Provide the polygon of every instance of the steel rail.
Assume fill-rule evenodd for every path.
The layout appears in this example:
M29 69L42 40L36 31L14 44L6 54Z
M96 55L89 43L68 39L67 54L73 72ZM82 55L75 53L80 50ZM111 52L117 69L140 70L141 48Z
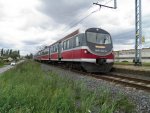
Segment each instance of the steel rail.
M91 76L95 78L104 80L112 82L122 84L120 85L124 85L130 87L131 87L142 90L146 90L146 91L150 92L150 81L146 81L142 79L131 78L129 77L124 77L116 75L116 78L114 74L113 76L114 77L106 75L103 75L99 76L101 75L92 74ZM132 80L129 80L130 79Z
M99 79L111 82L119 84L130 87L135 88L139 90L142 90L150 92L150 81L148 80L140 79L131 77L123 76L112 73L103 74L99 75L101 74L96 74L84 72L79 70L69 68L69 70L73 72L82 74L82 76L86 76L93 77L97 79ZM68 70L68 69L67 67L56 65L58 66L54 65L51 65L59 68L60 68L64 70Z

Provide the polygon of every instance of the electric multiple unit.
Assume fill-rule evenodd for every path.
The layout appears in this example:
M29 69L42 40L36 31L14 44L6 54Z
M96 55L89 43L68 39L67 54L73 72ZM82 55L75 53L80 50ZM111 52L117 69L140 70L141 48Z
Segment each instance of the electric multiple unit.
M108 32L102 29L98 28L88 28L84 33L80 33L79 30L77 30L63 38L49 46L38 52L34 57L35 60L53 63L61 63L75 68L82 69L88 72L109 72L111 69L114 62L113 46L111 36Z

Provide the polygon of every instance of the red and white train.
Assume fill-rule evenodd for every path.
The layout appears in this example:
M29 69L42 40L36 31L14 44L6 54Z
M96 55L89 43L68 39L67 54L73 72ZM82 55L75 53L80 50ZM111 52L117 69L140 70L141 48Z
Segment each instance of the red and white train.
M111 36L108 32L102 29L98 28L88 28L84 33L80 33L79 30L77 30L63 38L59 40L51 45L46 47L42 50L37 53L34 57L34 59L42 62L59 63L70 66L76 68L80 68L85 70L88 72L109 72L111 69L114 62L113 46Z

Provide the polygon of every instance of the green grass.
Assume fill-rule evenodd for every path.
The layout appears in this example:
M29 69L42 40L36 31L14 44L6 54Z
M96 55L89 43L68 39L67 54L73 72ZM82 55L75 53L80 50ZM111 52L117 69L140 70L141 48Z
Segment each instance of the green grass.
M0 61L0 67L3 67L4 65L4 63L1 59Z
M4 64L0 63L0 68L4 66Z
M123 111L129 113L133 112L134 111L134 107L133 103L128 100L128 98L123 95L120 94L113 96L110 93L106 88L99 88L99 90L95 91L88 90L88 89L85 85L85 84L80 81L77 82L65 77L65 78L59 76L52 72L48 73L42 71L39 64L32 61L28 61L21 64L20 64L15 68L8 71L1 75L0 80L0 113L89 113L95 111L97 112L95 113L112 113L117 110L118 111Z

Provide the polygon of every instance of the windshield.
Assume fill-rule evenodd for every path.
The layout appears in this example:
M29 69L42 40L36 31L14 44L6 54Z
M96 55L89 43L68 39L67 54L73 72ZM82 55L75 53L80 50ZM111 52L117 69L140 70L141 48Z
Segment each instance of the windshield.
M111 43L110 36L109 34L104 34L92 32L87 32L87 41L90 42L98 44L110 44Z

